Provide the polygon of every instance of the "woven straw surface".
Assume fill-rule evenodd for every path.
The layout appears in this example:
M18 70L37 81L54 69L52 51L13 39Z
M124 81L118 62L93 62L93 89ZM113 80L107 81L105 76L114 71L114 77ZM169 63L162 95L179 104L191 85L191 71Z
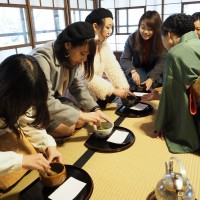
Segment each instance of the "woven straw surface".
M193 154L170 154L164 141L156 138L154 139L149 137L148 134L154 130L153 121L155 113L153 115L141 118L126 118L119 126L130 129L136 137L135 143L129 148L123 151L114 153L95 153L86 163L82 168L89 173L93 180L94 184L94 189L90 200L145 200L149 193L155 189L157 183L165 174L165 161L169 161L171 156L175 156L179 158L185 168L189 181L193 187L196 199L200 199L200 157ZM59 148L63 155L64 163L69 164L76 162L87 149L84 145L84 143L90 133L92 132L90 126L87 127L80 130L67 142L63 146ZM34 171L25 177L9 192L0 199L12 200L16 200L19 193L22 190L38 177L38 173ZM105 111L114 121L119 117L114 114L117 105L114 103L108 106L108 109ZM158 101L154 101L150 104L154 107L156 113ZM179 168L174 161L174 171L179 173Z

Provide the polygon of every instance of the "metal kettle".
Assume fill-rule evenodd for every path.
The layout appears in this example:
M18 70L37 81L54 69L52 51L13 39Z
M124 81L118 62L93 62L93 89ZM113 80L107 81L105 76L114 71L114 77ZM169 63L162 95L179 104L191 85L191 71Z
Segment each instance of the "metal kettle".
M186 172L184 167L179 159L175 157L171 157L169 161L167 162L165 162L166 169L166 173L164 177L158 182L156 186L155 193L156 200L195 200L194 192L193 191L192 187L189 182L186 176ZM173 172L173 160L174 160L177 162L180 169L180 173Z

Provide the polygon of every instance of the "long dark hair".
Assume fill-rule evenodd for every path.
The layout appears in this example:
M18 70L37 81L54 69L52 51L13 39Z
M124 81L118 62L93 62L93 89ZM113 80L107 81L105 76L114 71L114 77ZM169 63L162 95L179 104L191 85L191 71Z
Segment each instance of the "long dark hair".
M163 23L161 29L161 34L164 36L166 36L168 33L169 32L173 33L180 37L186 33L195 30L194 19L191 15L181 14L172 14L174 15L170 15Z
M0 128L9 128L14 132L19 135L20 133L17 124L19 117L25 114L27 114L27 110L33 106L35 112L33 117L34 119L30 126L37 128L44 128L48 125L50 117L47 105L48 89L46 79L44 74L35 58L29 55L20 54L16 54L8 57L0 65L0 118L5 122Z
M143 41L144 41L141 35L139 30L142 22L145 21L146 25L153 30L153 35L151 39L149 40L153 41L148 45L151 45L152 46L151 50L152 49L151 53L156 57L159 57L162 53L164 49L164 48L161 37L160 31L162 23L162 21L158 12L156 11L146 11L141 17L138 24L138 29L136 32L135 48L134 48L138 53L142 53L143 51Z
M90 80L91 80L94 74L94 69L93 65L94 61L94 57L96 52L96 44L95 39L91 38L92 39L89 39L73 41L70 42L72 46L72 48L78 47L79 46L88 45L89 49L89 53L87 59L84 63L84 78ZM70 64L69 58L67 57L66 56L67 53L65 47L65 43L63 42L64 43L57 42L57 39L54 43L54 50L56 57L61 65L62 65L67 68Z

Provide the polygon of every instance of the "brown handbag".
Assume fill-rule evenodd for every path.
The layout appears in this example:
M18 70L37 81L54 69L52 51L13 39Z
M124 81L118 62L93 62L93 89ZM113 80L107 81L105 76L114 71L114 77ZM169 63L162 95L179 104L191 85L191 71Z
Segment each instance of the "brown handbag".
M17 153L25 155L37 153L35 149L32 145L23 134L19 135L21 136L19 137L15 134L12 132L8 133L3 134L5 135L0 136L0 151L4 152L5 151L13 151ZM16 184L25 174L29 172L27 169L22 168L22 169L10 173L6 175L0 176L0 190L4 192Z

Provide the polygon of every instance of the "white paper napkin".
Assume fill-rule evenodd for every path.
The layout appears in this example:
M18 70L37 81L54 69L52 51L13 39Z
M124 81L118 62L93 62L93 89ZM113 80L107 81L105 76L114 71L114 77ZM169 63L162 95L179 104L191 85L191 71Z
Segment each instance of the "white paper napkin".
M139 103L135 105L130 108L131 109L135 110L140 111L144 110L148 105L146 104Z
M86 183L83 182L78 180L73 177L69 177L66 181L51 194L48 198L52 200L72 200L79 194L81 190L85 187Z
M107 139L108 142L117 143L115 144L120 144L124 142L126 138L129 133L129 132L122 131L118 130L115 130L111 136Z
M141 97L146 94L150 94L149 93L141 92L134 92L135 96Z

